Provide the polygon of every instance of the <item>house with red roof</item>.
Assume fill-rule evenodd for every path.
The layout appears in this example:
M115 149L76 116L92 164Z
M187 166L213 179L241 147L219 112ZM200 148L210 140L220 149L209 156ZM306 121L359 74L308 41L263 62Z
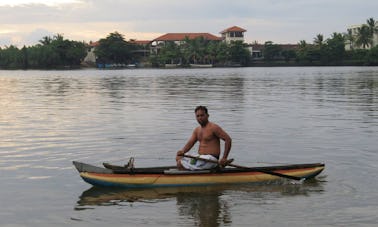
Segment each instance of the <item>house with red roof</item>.
M237 26L232 26L220 32L221 36L222 34L222 38L225 42L229 43L233 41L240 41L244 42L244 34L247 30L244 29Z
M244 34L247 30L244 29L237 26L232 26L220 32L221 36L221 37L213 35L209 33L167 33L154 39L152 42L152 45L158 45L159 43L163 43L168 41L173 42L174 42L179 45L183 43L186 38L191 39L195 39L199 37L203 37L205 40L214 41L225 41L229 43L229 42L234 41L243 41L244 43Z
M232 41L244 41L244 34L247 30L244 29L237 26L232 26L220 32L221 36L217 36L209 33L200 32L190 33L167 33L156 38L152 40L131 40L129 42L143 47L143 49L141 50L134 51L134 54L145 57L149 55L149 54L153 52L158 53L161 46L164 46L166 42L173 42L178 45L182 45L186 39L192 40L201 37L205 40L210 41L220 42L224 41L228 43ZM86 58L86 61L91 62L95 62L96 58L94 54L94 50L98 43L99 42L95 42L91 45L91 49Z
M206 40L213 41L222 41L222 37L218 37L209 33L167 33L167 34L160 36L154 39L153 42L159 43L164 42L170 41L171 42L175 42L178 44L182 44L186 38L190 39L190 40L202 37Z
M168 42L173 42L177 45L181 45L184 44L186 39L194 40L194 39L202 37L202 38L206 40L211 41L221 42L223 39L220 37L213 35L209 33L167 33L163 35L156 38L151 42L151 46L150 47L152 52L158 53L161 46L163 46Z
M86 56L83 61L84 64L88 65L92 65L96 63L96 56L94 52L96 47L99 45L99 41L93 42L92 41L89 43L89 47L88 52Z

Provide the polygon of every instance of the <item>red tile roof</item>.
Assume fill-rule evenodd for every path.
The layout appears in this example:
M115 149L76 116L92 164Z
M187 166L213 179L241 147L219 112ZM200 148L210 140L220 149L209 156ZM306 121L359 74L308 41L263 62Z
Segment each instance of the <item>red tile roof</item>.
M153 40L156 41L181 41L185 39L187 37L190 39L194 39L200 37L204 37L204 39L209 40L214 40L219 41L223 39L220 37L218 37L208 33L168 33L166 34L161 36Z
M244 29L237 26L233 26L231 27L230 27L220 32L222 34L229 32L244 32L248 31Z
M130 40L129 42L134 44L141 45L147 45L151 43L153 41L147 40Z
M99 45L99 41L92 42L92 40L89 44L89 46L93 47L97 47Z

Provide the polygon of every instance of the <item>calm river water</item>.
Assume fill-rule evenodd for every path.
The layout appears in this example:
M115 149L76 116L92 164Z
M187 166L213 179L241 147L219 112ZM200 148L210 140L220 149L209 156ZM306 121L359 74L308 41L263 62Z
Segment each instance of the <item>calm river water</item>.
M98 70L56 71L0 71L0 226L214 226L375 226L378 221L378 67L294 67L287 68L176 69L168 70L145 69L104 71ZM208 106L211 120L221 125L233 137L233 146L230 156L235 159L235 164L252 166L273 163L292 163L325 162L326 170L315 180L300 184L287 181L269 185L255 185L134 190L109 190L93 188L82 180L72 165L73 160L99 165L105 161L117 164L125 164L129 157L134 157L136 167L173 165L176 151L183 146L197 124L193 112L194 107L201 104Z

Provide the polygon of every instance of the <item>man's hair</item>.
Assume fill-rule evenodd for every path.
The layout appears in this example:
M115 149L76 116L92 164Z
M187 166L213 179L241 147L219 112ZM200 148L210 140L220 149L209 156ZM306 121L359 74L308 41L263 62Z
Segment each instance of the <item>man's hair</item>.
M207 107L203 106L197 106L195 109L195 114L198 110L202 110L203 111L208 115L208 111Z

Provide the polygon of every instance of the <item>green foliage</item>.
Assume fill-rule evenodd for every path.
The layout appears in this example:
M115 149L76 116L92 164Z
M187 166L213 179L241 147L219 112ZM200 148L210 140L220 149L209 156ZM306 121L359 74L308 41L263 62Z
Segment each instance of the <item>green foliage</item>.
M158 66L159 65L170 64L181 64L182 62L183 55L180 48L179 47L176 43L172 42L167 42L165 46L163 46L165 47L160 49Z
M21 68L22 64L22 53L16 46L10 45L12 46L6 47L6 48L1 50L0 55L0 67L3 68L13 69L17 68Z
M247 46L241 41L233 41L235 42L231 42L229 46L229 53L230 59L233 64L240 64L245 66L249 64L251 53L247 50Z
M281 54L282 49L279 45L275 44L274 45L272 41L266 41L264 45L264 59L269 62L280 57L282 53Z
M301 39L296 49L287 49L275 44L271 41L267 41L264 46L263 53L264 59L263 64L272 65L276 63L283 64L298 65L378 65L378 47L369 48L373 46L373 36L377 34L378 28L374 19L369 17L366 24L360 27L356 36L349 29L347 34L334 33L326 40L322 34L316 35L312 45ZM192 39L186 38L178 43L172 42L160 43L154 53L149 54L150 65L158 67L167 64L174 64L186 66L192 63L199 64L211 64L219 66L240 65L247 66L251 64L251 55L246 44L240 41L228 43L208 40L203 37ZM41 39L39 44L28 47L19 48L13 45L0 48L0 69L55 68L70 68L79 66L87 54L88 47L85 43L65 39L60 33L52 37L46 36ZM140 58L146 58L146 47L126 41L121 33L114 32L99 41L99 45L95 49L98 63L109 64L123 64L134 63ZM345 40L353 46L362 47L363 49L353 49L345 52Z
M331 38L327 39L324 43L323 36L319 34L314 40L314 45L309 45L303 41L299 44L299 48L297 51L297 61L303 63L308 64L327 65L331 65L340 64L343 60L345 56L345 43L344 36L339 33L333 33Z
M250 58L250 53L246 48L246 44L240 41L232 42L228 44L224 42L212 41L207 40L202 37L198 37L194 39L189 39L187 36L179 45L173 42L165 42L165 44L160 44L158 53L154 55L151 55L150 60L154 66L162 66L166 64L180 64L184 66L191 64L205 64L224 65L233 64L248 65Z
M378 66L378 46L373 47L375 48L371 48L367 54L366 59L366 64L371 65Z
M333 63L337 63L341 62L344 58L345 52L345 41L343 35L340 33L333 33L331 38L326 40L326 44L324 49L321 53L323 63L327 62L332 64Z
M14 46L7 47L4 49L0 49L0 68L9 69L13 69L44 68L49 68L78 67L85 56L87 52L87 48L85 44L81 42L66 40L63 36L58 34L52 38L50 37L44 37L39 44L29 47L24 46L21 50Z
M372 42L372 39L371 30L368 25L363 24L359 29L358 27L358 34L357 38L356 43L358 46L362 46L364 49L368 47Z
M124 36L117 32L111 33L104 39L100 39L98 48L97 46L95 52L95 53L98 58L98 62L108 64L124 64L130 62L132 58L131 51L136 48L135 47L135 46L124 40Z

